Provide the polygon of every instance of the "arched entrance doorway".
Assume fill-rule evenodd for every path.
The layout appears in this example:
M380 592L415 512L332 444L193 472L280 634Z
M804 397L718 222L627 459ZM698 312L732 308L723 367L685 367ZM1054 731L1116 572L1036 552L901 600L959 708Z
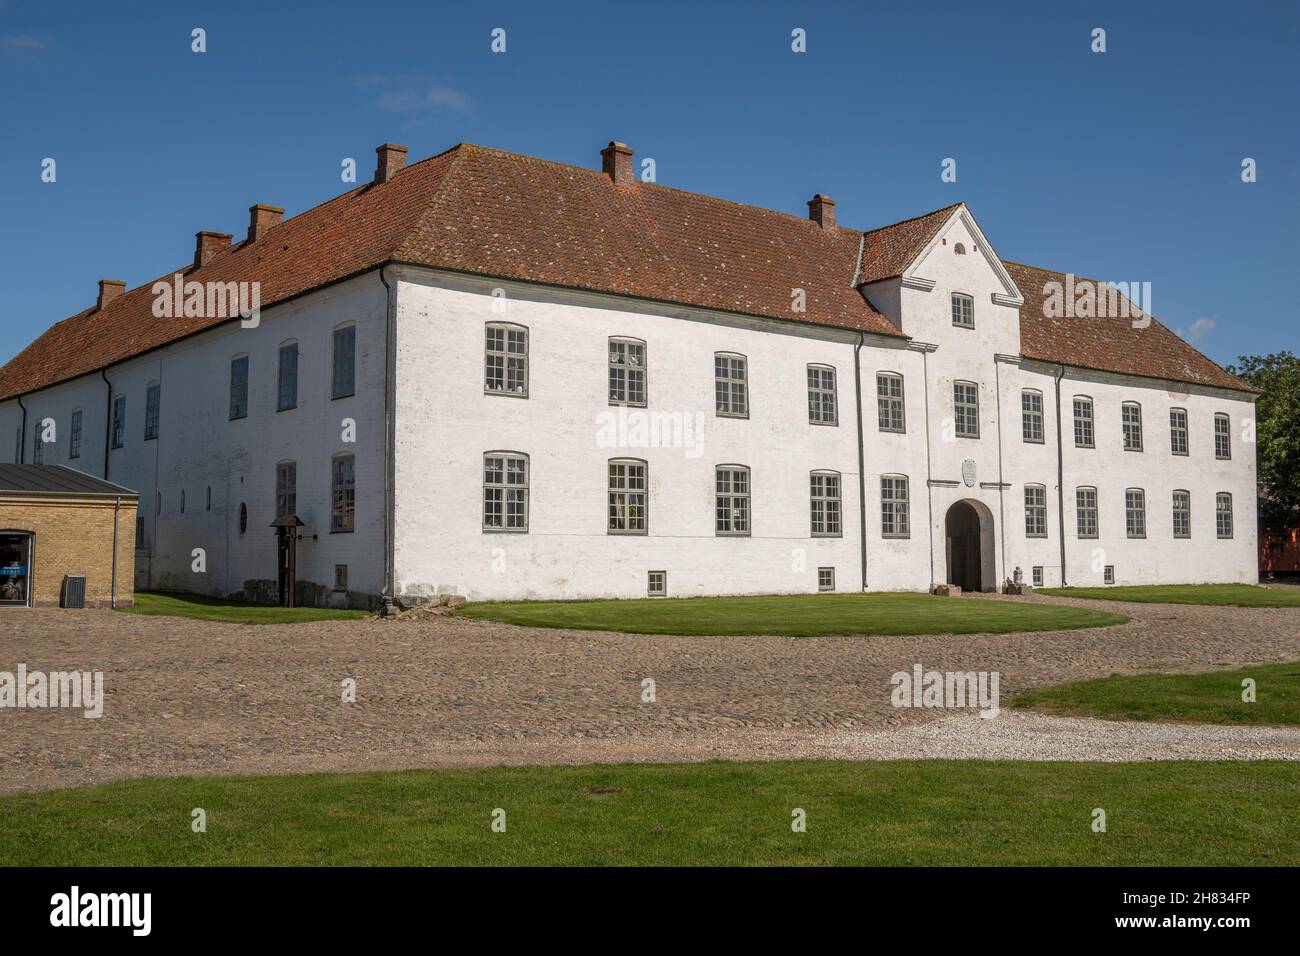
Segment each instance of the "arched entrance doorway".
M947 568L947 582L961 587L963 591L981 591L993 572L991 548L986 548L986 543L992 543L992 515L968 500L959 500L948 509L945 520Z

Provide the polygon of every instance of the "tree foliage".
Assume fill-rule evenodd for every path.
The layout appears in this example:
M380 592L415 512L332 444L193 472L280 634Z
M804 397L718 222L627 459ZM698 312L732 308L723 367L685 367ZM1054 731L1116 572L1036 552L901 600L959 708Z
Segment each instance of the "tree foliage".
M1227 370L1262 391L1256 406L1256 447L1259 479L1264 494L1260 515L1271 525L1289 525L1300 519L1300 359L1289 351L1263 356L1240 356L1237 363Z

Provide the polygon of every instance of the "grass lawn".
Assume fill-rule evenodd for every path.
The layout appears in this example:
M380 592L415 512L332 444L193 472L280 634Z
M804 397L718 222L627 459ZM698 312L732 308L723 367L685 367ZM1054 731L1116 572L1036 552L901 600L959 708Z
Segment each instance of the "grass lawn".
M354 619L366 617L368 612L356 610L343 610L312 608L286 608L235 603L209 597L176 593L146 593L136 592L134 606L118 609L125 613L198 619L246 624L278 624L343 619Z
M1294 810L1300 802L1300 762L1059 763L971 761L799 762L537 767L240 778L174 778L139 780L85 789L0 797L0 865L713 865L1300 865ZM192 809L206 810L207 832L191 832ZM1107 832L1092 832L1093 808L1105 809ZM493 809L506 810L506 832L491 831ZM806 811L806 833L792 833L792 811Z
M1034 690L1019 694L1010 703L1011 707L1065 715L1091 716L1111 719L1233 724L1300 725L1300 663L1250 666L1239 670L1191 674L1159 674L1115 676ZM1242 679L1253 678L1256 682L1256 702L1242 702Z
M1300 589L1275 589L1243 584L1204 584L1200 585L1175 585L1059 588L1036 589L1036 593L1058 596L1117 601L1203 605L1226 605L1256 607L1300 607Z
M617 631L633 633L689 635L773 635L802 636L871 634L884 635L999 633L1082 628L1124 623L1125 616L1082 608L969 598L948 598L916 593L870 593L807 595L626 600L486 602L467 605L459 612L469 617L530 626Z

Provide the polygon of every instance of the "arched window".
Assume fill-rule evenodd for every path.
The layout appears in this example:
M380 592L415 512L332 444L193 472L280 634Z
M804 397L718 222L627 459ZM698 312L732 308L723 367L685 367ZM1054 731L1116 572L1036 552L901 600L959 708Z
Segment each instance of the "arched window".
M485 325L485 393L525 398L528 396L529 373L529 333L526 327L510 323L490 322Z
M1077 537L1082 538L1098 538L1099 532L1097 488L1090 486L1083 486L1076 489Z
M1128 538L1146 538L1145 511L1145 494L1143 489L1135 488L1130 488L1125 490L1126 534Z
M1190 519L1191 497L1189 491L1180 489L1172 491L1172 517L1173 537L1178 538L1191 538L1191 523Z
M512 451L491 451L483 455L483 531L488 532L528 532L530 467L528 454Z
M881 526L882 536L888 538L905 538L910 536L910 523L908 477L901 475L881 475Z
M715 356L715 386L716 412L717 416L747 418L749 409L748 402L747 357L741 354L735 353L717 352Z
M1022 394L1022 433L1023 441L1029 443L1044 443L1044 419L1043 396L1041 392L1035 389L1023 389Z
M840 472L829 470L817 470L810 473L810 489L811 533L813 537L842 537L841 478Z
M610 534L646 534L648 530L648 465L643 459L611 459L608 463L608 498L607 529Z
M1233 523L1232 494L1220 491L1216 496L1216 527L1217 537L1221 539L1229 539L1233 537Z
M1219 460L1231 460L1230 416L1225 413L1216 413L1214 417L1214 433L1215 457Z
M1170 409L1170 432L1171 454L1179 456L1187 456L1189 452L1188 445L1188 417L1186 409L1174 407Z
M1135 402L1124 402L1121 409L1122 413L1123 443L1124 450L1141 452L1143 448L1141 406Z
M954 247L954 254L959 255L966 255L966 250L964 246L961 242L957 242Z
M1085 448L1095 448L1094 419L1094 406L1091 397L1083 395L1077 395L1072 398L1074 438L1076 447Z
M356 495L355 490L355 459L353 454L338 454L331 458L331 533L352 533L355 529Z
M647 363L646 345L643 340L625 337L610 337L608 341L608 371L609 403L634 406L645 406L647 402Z

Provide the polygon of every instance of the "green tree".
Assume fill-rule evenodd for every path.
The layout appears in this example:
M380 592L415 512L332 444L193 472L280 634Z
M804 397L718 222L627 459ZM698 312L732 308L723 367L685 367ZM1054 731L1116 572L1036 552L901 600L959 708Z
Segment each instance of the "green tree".
M1256 404L1256 446L1259 480L1266 493L1261 515L1270 526L1293 524L1300 515L1300 361L1290 350L1264 356L1240 356L1237 365L1229 366L1228 371L1263 391Z

